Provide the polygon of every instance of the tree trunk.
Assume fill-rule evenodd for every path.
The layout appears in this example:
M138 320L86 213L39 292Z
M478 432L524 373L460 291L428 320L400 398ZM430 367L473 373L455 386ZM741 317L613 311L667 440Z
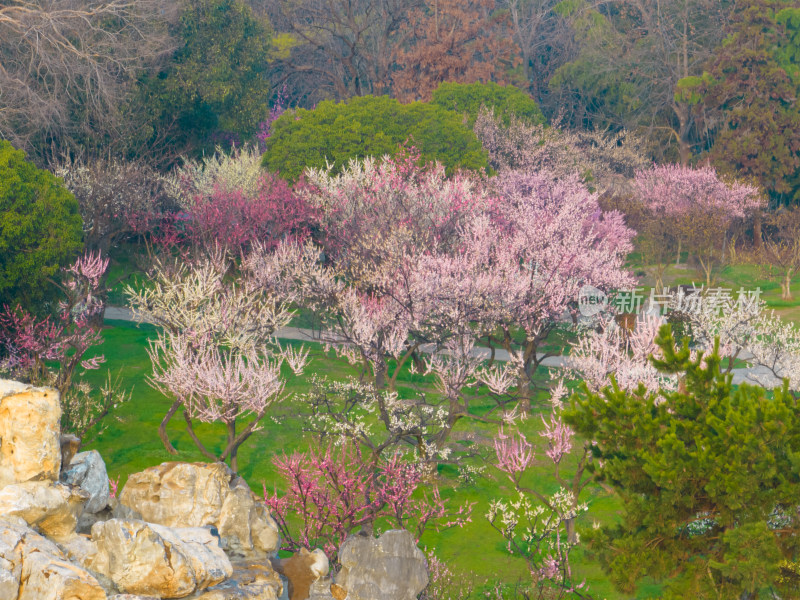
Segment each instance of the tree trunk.
M782 293L782 300L792 300L791 287L791 279L792 271L788 269L785 274L781 285Z
M174 448L169 440L166 430L167 425L182 404L180 400L175 400L160 424L158 430L159 437L160 437L165 448L170 454L177 455L178 451Z
M676 266L680 265L681 256L682 244L682 240L678 238L678 246L676 260L675 264Z
M564 520L565 529L566 529L568 543L573 544L577 544L578 540L577 535L575 521L575 517L568 519Z
M757 209L753 214L753 231L754 243L756 251L760 253L763 249L762 230L762 218L761 211Z
M375 372L375 387L378 389L383 389L386 385L387 373L388 369L387 365L383 362L379 363L381 364L376 365Z
M228 444L231 449L229 454L230 460L230 467L234 472L238 473L238 460L237 456L238 450L238 445L234 445L236 437L236 423L235 420L227 424L228 438Z

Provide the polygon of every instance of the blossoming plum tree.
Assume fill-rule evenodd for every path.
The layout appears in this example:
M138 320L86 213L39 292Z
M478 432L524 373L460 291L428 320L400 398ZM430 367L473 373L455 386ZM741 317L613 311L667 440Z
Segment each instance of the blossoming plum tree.
M757 188L737 182L728 183L720 179L712 167L695 168L677 165L661 165L637 171L634 182L635 192L650 212L652 219L671 219L675 224L674 231L679 243L678 252L684 242L697 260L707 286L711 286L714 270L724 261L730 226L737 219L742 219L751 214L763 204L763 197Z
M104 307L101 283L110 261L98 252L89 252L79 257L62 271L60 281L53 281L63 293L63 299L58 305L58 314L37 317L19 306L13 308L6 306L0 314L0 346L3 356L0 368L15 377L34 384L52 386L59 391L62 408L62 427L64 431L75 434L85 443L85 436L108 415L111 408L129 398L109 376L106 386L96 390L77 377L78 370L96 370L106 361L102 354L86 358L87 352L104 341L94 318Z
M443 528L463 525L471 519L472 502L451 509L435 487L429 492L422 491L427 473L418 463L403 460L397 453L376 461L363 455L357 444L348 443L336 448L318 449L276 458L274 462L287 487L283 495L263 493L265 501L278 522L286 550L296 551L302 547L321 546L332 562L336 562L337 550L346 537L360 528L371 533L376 526L386 525L413 530L418 539L428 527ZM288 521L292 516L300 516L303 524L299 534L294 535Z
M160 260L150 274L150 285L137 289L129 286L126 291L137 318L162 325L162 330L149 349L154 371L150 381L159 390L176 398L161 423L159 433L167 450L176 453L166 434L166 424L179 409L183 408L188 433L203 454L213 460L229 460L232 468L237 469L237 450L255 430L271 403L277 399L283 388L279 367L285 360L296 373L302 372L308 353L282 347L273 337L277 329L288 324L291 317L290 304L295 298L290 293L271 285L269 274L294 266L296 256L290 251L278 251L263 254L270 259L262 268L259 279L247 269L248 261L243 261L243 269L237 276L231 276L234 264L225 252L218 251L192 262ZM221 454L213 454L194 432L193 418L203 422L221 421L226 427L227 440ZM241 430L236 427L246 416L251 418Z

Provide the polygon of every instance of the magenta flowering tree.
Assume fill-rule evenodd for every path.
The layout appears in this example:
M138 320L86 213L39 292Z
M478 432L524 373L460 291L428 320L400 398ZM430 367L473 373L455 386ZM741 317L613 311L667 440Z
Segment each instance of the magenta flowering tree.
M188 206L189 212L186 221L186 233L189 240L196 245L210 248L217 244L234 251L250 249L256 241L272 248L287 237L304 238L314 218L313 212L303 199L296 195L285 181L271 174L264 174L259 179L253 193L241 188L233 189L218 186L208 195L196 195Z
M4 352L3 367L15 376L37 384L51 385L64 394L71 386L74 374L78 366L88 369L96 369L104 360L103 355L84 361L84 354L92 347L103 342L99 331L92 323L92 316L102 310L103 303L98 293L99 283L108 265L108 259L103 259L99 252L81 256L74 263L63 270L63 281L58 284L64 294L64 299L59 303L57 316L35 317L20 307L5 307L0 319L3 325L2 340ZM59 363L54 371L47 366L46 361Z
M286 238L304 236L315 221L315 212L301 195L295 194L286 182L274 175L264 172L260 165L260 154L255 147L245 146L226 153L219 149L199 162L190 160L175 170L168 179L168 188L183 210L181 225L184 234L193 245L208 252L219 246L235 253L248 251L257 243L273 247Z
M14 377L34 384L51 386L59 390L62 407L62 429L82 438L105 417L113 406L127 400L127 395L119 389L118 382L108 381L107 386L95 391L84 382L76 379L79 370L96 370L106 361L101 354L86 358L87 352L104 341L94 318L103 311L102 282L110 261L98 252L90 252L79 257L73 264L63 269L60 281L55 282L63 293L64 299L59 303L57 314L38 317L19 307L5 307L0 314L0 346L3 356L0 368Z
M731 250L726 247L731 242L730 231L732 224L751 215L763 205L763 194L756 187L736 182L727 182L719 178L714 168L710 167L695 168L677 165L661 165L637 172L634 181L635 193L644 205L651 219L668 219L674 224L671 229L673 237L677 238L679 259L681 248L685 245L696 261L707 285L711 287L714 270L724 263Z
M439 529L463 525L471 520L472 503L465 503L456 508L449 507L436 488L420 493L427 473L419 464L404 461L398 454L376 460L371 456L365 458L356 444L345 444L336 448L313 450L274 459L274 463L287 488L281 497L275 491L271 496L264 488L264 499L279 525L285 550L296 551L300 548L322 547L332 562L336 564L337 550L348 535L362 529L370 533L377 529L394 527L409 529L419 538L428 527ZM295 517L300 519L299 533L295 534L292 521Z

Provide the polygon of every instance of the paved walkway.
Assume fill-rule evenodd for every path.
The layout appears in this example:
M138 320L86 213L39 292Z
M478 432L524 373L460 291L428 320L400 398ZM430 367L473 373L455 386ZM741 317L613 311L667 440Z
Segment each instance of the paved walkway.
M778 387L783 383L764 367L756 366L755 367L737 368L732 370L734 384L740 384L744 382L770 387ZM320 342L320 332L315 330L292 327L286 327L278 330L276 337L280 339ZM135 321L133 313L129 308L109 306L105 311L105 320L114 320ZM562 356L553 356L546 358L541 362L542 366L560 368L565 366L568 357ZM490 358L490 349L477 347L472 350L472 356ZM506 362L509 358L509 353L503 349L495 349L495 360ZM428 353L433 352L433 348L431 344L427 348L423 345L422 350ZM744 352L740 358L746 358Z

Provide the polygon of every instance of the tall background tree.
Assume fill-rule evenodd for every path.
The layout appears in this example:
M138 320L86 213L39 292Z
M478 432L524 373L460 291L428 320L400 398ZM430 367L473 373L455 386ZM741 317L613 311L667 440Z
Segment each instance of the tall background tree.
M125 102L134 89L139 75L163 61L174 46L166 25L175 20L177 2L152 0L47 0L13 1L0 5L0 105L0 135L25 151L40 165L59 157L66 151L84 149L92 153L105 153L123 150L137 119Z
M633 0L612 2L598 6L580 1L560 3L555 9L568 20L575 36L581 38L580 49L576 56L559 68L549 82L558 105L571 107L571 124L600 128L639 130L649 137L656 157L678 160L686 165L690 160L692 142L696 136L695 118L688 103L675 96L675 86L681 78L700 75L712 50L722 39L730 13L730 3L701 0Z
M145 114L145 125L139 137L140 143L158 152L161 165L168 164L181 154L197 154L199 150L213 148L214 142L238 143L254 135L260 122L269 114L270 85L266 76L268 64L272 57L272 28L265 16L254 13L250 6L239 0L188 0L183 8L179 22L172 32L180 44L171 61L158 71L149 73L143 79L133 105Z
M398 67L392 75L394 96L404 102L419 100L427 101L440 83L447 81L456 81L464 83L492 81L502 83L509 81L507 72L519 62L518 49L507 33L507 19L504 13L498 12L495 0L430 0L409 13L407 22L400 30L400 40L394 48L394 61Z
M279 40L284 51L272 66L273 84L279 88L286 83L291 103L309 106L322 99L343 100L353 96L386 94L391 90L392 50L397 38L399 28L406 22L408 11L421 5L422 0L281 0L277 2L264 2L264 6L277 29L285 34Z
M736 12L731 34L714 51L701 77L681 79L677 95L694 104L694 113L702 120L705 135L711 142L708 158L724 172L750 178L761 185L776 202L800 202L800 87L800 10L781 0L753 0L746 3Z

